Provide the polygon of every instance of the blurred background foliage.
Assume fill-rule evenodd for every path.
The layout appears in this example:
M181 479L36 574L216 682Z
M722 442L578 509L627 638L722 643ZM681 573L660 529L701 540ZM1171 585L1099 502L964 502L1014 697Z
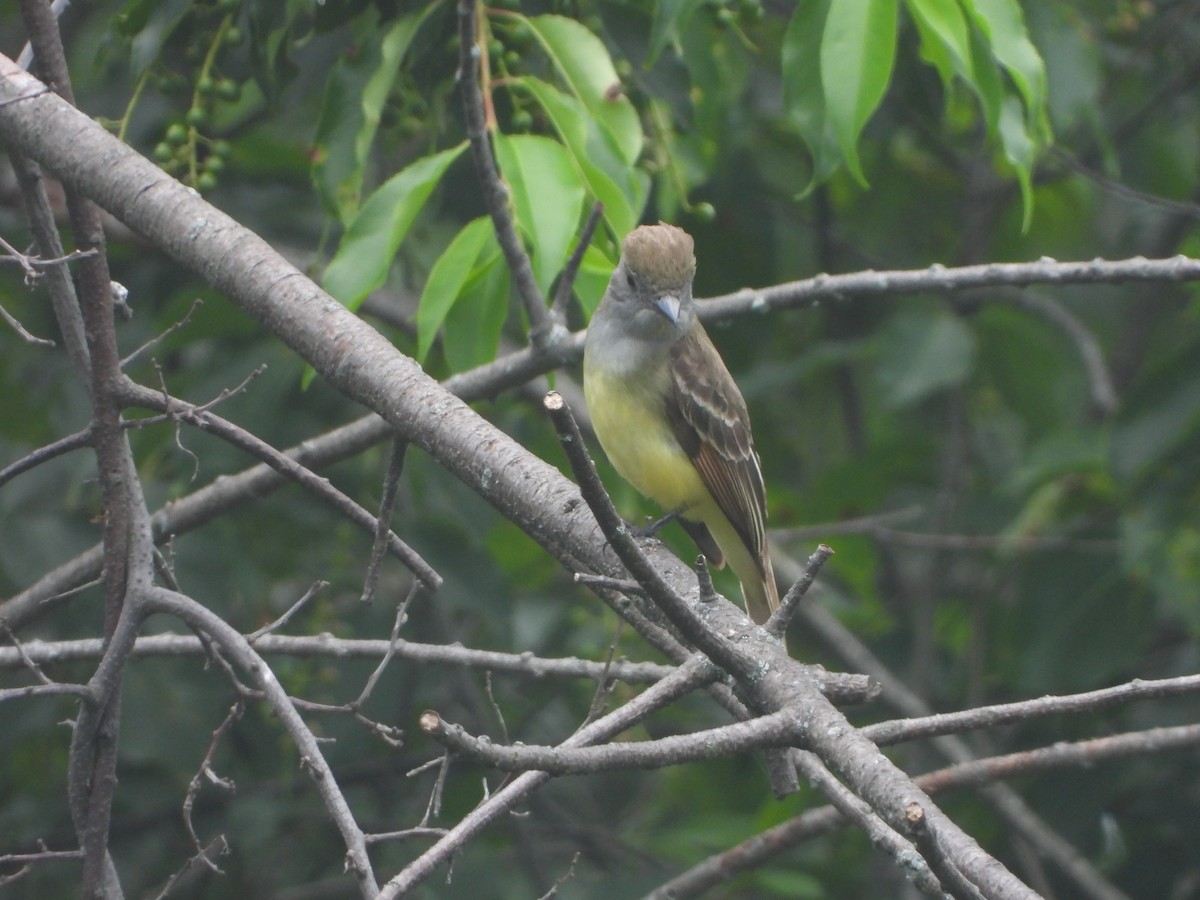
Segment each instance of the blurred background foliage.
M841 2L502 2L483 19L501 161L545 291L596 195L611 201L577 287L584 311L599 298L623 227L664 217L697 237L699 297L818 274L1031 259L1196 255L1199 3L1098 0L1025 4L1029 46L985 16L1014 12L1015 2L866 3L835 44L822 23L851 14ZM835 547L819 598L912 688L941 710L1195 672L1200 621L1200 331L1194 286L1138 283L836 300L710 328L751 405L780 556L804 557L818 539ZM79 104L312 273L440 377L523 343L524 324L484 214L454 87L459 55L453 4L224 0L95 0L74 5L62 21ZM583 853L562 896L634 896L698 860L818 802L809 791L775 802L755 759L553 783L469 848L429 897L531 897L547 889ZM601 659L616 627L612 616L524 535L426 457L409 451L396 527L447 580L442 593L412 609L408 639ZM265 363L267 370L219 411L284 448L362 414L317 379L305 389L304 363L140 238L112 225L113 275L128 288L134 316L119 329L127 353L204 303L130 373L192 401L209 401ZM408 578L389 562L379 603L358 604L369 539L290 487L175 539L170 550L181 587L248 632L275 618L319 578L331 583L287 631L384 638ZM289 745L263 711L251 706L221 744L214 766L238 791L205 788L196 806L200 836L228 835L225 877L205 877L181 897L349 897L338 841ZM179 807L212 733L234 700L222 674L192 658L137 661L127 677L113 850L130 897L153 891L191 854ZM1027 779L1017 785L1033 807L1133 898L1200 897L1194 846L1200 771L1193 753ZM475 731L502 734L480 673L393 662L365 713L411 731L397 750L341 718L315 723L365 829L407 828L422 818L434 774L404 775L438 753L412 727L427 706ZM0 489L0 596L10 596L97 541L98 492L89 455L77 452L36 469ZM0 852L75 844L65 803L66 700L7 703L0 732ZM87 424L86 402L61 354L31 347L0 329L0 463ZM814 840L717 892L723 896L902 897L902 877L860 834ZM160 425L131 433L152 508L252 462L208 435ZM545 743L566 737L586 713L594 685L495 676L491 688L513 739ZM976 743L981 754L1194 719L1194 703L1158 701L1096 715L998 729ZM356 697L372 663L288 658L276 670L293 695L334 703ZM476 409L544 458L562 466L561 453L535 402L540 389L479 402ZM92 586L21 632L22 640L97 636L101 592ZM977 799L946 797L947 811L1026 877L1028 857ZM9 266L0 272L2 304L37 335L55 335L49 304ZM325 473L366 507L376 505L387 451L379 446ZM1067 311L1098 342L1117 402L1106 408L1073 340L1049 308ZM78 872L66 863L43 866L2 894L33 897L71 896ZM696 697L647 723L633 738L720 723L711 703ZM481 771L455 769L437 826L452 823L479 800ZM5 181L0 231L17 246L28 240L12 178ZM792 653L842 669L837 653L795 630ZM0 47L15 57L24 35L12 4L0 11ZM607 482L631 519L652 512L600 461ZM415 854L414 841L383 845L375 869L387 874ZM896 752L912 771L939 764L931 750L912 746ZM1046 871L1054 897L1078 896L1058 872ZM645 659L646 649L624 631L618 653ZM624 91L596 102L602 88L608 65ZM890 717L880 701L853 715L862 723ZM88 677L83 663L51 672L60 679ZM842 523L888 514L881 525L853 530ZM665 536L688 559L696 552L670 528ZM576 368L550 376L569 391Z

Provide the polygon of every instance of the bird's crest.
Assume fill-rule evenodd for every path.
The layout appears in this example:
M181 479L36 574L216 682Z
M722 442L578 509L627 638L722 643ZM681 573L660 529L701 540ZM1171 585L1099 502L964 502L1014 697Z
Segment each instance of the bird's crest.
M682 287L690 282L694 276L696 268L693 239L687 232L675 226L663 223L638 227L627 236L623 245L623 255L629 268L646 281L649 288L655 291Z

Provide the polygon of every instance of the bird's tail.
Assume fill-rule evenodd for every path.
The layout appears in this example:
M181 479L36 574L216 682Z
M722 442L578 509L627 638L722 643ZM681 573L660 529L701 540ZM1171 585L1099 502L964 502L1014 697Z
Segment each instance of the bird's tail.
M744 603L752 620L761 625L766 622L770 615L780 605L780 600L768 548L764 543L761 555L757 561L758 578L745 578L741 580Z

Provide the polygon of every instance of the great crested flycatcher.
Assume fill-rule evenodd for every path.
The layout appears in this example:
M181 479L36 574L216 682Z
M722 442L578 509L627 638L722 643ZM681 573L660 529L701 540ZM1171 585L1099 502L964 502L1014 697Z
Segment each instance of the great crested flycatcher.
M713 567L722 568L727 560L740 581L747 612L760 625L780 603L765 535L766 511L764 481L744 399L697 316L691 288L696 267L693 239L682 229L664 223L638 227L624 239L623 253L585 335L584 392L596 435L615 469L642 494L676 515Z

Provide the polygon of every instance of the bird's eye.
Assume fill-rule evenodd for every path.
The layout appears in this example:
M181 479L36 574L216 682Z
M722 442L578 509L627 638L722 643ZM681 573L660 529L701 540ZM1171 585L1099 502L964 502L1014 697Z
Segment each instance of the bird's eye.
M625 276L626 280L627 286L632 290L636 289L637 285L637 280L635 276L632 272L627 271Z

